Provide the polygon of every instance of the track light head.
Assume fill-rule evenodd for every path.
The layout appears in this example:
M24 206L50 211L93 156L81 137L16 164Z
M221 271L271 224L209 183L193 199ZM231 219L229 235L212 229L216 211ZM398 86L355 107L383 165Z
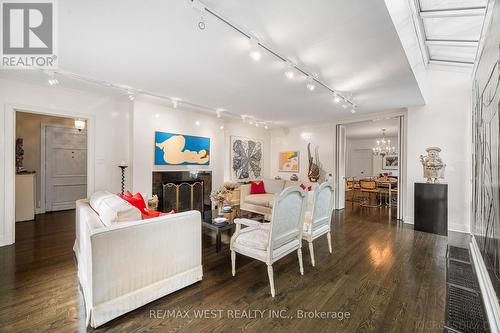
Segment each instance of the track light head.
M258 61L261 59L262 55L259 48L259 44L258 40L254 37L253 37L249 40L251 48L250 55L250 56L254 61Z

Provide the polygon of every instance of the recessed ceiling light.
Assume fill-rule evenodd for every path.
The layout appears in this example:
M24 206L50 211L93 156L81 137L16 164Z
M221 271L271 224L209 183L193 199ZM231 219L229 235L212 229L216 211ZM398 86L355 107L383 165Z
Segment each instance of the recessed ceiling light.
M224 128L224 126L222 124L220 127L220 130L223 130Z
M353 114L357 112L356 111L353 107L353 109L350 110L352 111L349 111Z
M131 95L128 95L128 99L131 101L134 101L135 97L133 94L129 94Z
M268 127L270 126L266 125L263 127L267 130L270 128Z
M196 121L195 124L196 126L200 126L201 125L200 121Z
M334 97L333 101L336 103L339 103L341 100L340 96L338 96L335 92Z

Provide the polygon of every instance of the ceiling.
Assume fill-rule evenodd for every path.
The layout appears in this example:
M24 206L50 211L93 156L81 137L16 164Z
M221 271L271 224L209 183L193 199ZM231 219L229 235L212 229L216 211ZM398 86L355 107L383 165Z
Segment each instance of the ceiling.
M391 137L398 136L399 120L398 118L391 118L387 119L381 119L359 122L350 123L345 125L346 129L346 137L349 139L374 139L378 138L382 136L382 129L386 129L386 136Z
M350 117L349 111L332 102L332 93L320 86L312 93L305 88L306 80L301 74L289 81L284 75L285 63L264 50L261 61L255 62L249 56L250 47L247 39L231 27L209 14L205 14L206 29L202 31L198 27L200 12L192 8L190 0L136 2L130 1L58 0L59 68L89 78L106 81L165 96L173 97L210 108L223 108L234 114L247 115L282 126ZM358 106L357 115L424 104L423 98L383 0L325 0L301 1L297 0L255 1L205 0L205 5L236 25L258 36L261 42L301 66L331 87L353 96L353 100ZM43 74L34 72L25 73L0 71L0 77L17 78L44 83ZM100 89L69 79L61 79L61 85L80 89Z

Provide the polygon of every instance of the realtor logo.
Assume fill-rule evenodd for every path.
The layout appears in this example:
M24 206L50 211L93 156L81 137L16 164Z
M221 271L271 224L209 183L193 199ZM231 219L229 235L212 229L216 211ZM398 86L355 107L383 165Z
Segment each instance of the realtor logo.
M1 5L2 29L2 57L1 66L3 69L8 68L40 68L44 69L51 68L55 68L57 64L57 57L55 53L55 6L54 1L49 0L43 1L38 1L34 0L27 2L2 0Z

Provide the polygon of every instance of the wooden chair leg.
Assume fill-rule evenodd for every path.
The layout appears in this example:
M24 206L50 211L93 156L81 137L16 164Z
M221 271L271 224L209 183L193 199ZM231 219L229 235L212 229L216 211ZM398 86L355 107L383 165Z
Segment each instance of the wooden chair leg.
M232 276L235 276L235 270L236 266L235 268L236 260L236 253L235 251L231 251L231 255L232 271Z
M303 265L302 252L300 248L297 251L299 263L299 266L301 275L305 274L304 273Z
M327 234L328 245L330 254L332 253L331 235L331 234L329 231Z
M271 292L272 297L275 297L274 278L273 275L273 270L272 265L268 265L267 268L269 280Z
M313 267L315 266L315 262L314 253L313 245L312 241L308 243L309 245L309 249L311 260L312 265Z

